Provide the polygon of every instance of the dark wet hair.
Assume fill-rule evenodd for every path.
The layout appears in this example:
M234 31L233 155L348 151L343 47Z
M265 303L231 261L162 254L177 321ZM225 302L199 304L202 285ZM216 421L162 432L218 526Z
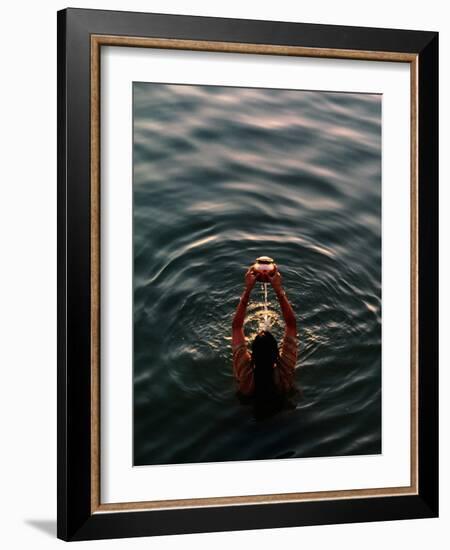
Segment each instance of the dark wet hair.
M279 357L279 352L277 342L273 335L268 330L261 330L255 337L252 343L252 362L254 370L255 392L255 415L261 418L272 414L279 409L281 402L281 394L276 385L274 377L274 366Z
M263 372L266 374L272 373L274 364L278 359L279 354L277 342L273 335L268 330L261 330L255 337L252 343L252 355L255 372Z

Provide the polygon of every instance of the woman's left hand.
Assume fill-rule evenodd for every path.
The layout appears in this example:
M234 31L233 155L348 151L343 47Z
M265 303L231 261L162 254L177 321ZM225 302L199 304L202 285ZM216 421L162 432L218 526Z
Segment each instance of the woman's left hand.
M254 286L256 282L256 274L253 269L253 267L250 267L247 271L245 275L245 287L249 290L251 290Z

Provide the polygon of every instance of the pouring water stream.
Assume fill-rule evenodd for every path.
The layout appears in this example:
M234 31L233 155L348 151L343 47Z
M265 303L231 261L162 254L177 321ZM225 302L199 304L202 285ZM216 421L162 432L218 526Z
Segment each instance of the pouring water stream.
M264 282L261 287L262 288L263 298L263 322L262 329L264 330L268 330L269 326L268 317L268 312L267 291L267 284L268 283Z

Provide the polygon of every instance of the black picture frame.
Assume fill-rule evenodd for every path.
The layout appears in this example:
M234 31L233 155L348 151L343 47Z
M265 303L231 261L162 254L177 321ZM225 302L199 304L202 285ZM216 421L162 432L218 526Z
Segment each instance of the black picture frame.
M438 33L432 32L169 15L78 9L67 9L58 12L58 366L58 471L57 536L64 540L81 540L342 523L437 517L438 513ZM418 456L418 494L359 498L323 499L301 501L108 512L93 512L92 488L96 480L92 466L91 415L92 380L91 366L93 347L91 324L92 292L91 269L93 260L91 246L91 39L93 35L151 38L328 49L359 52L396 52L415 55L417 59L418 241L418 411L417 434Z

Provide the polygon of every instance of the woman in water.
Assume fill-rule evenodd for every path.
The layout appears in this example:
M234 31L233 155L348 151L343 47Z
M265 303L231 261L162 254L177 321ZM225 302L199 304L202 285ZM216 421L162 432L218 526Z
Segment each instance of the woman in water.
M277 268L269 278L271 284L278 298L285 323L285 332L279 351L276 339L268 330L261 330L255 337L252 343L250 353L247 348L243 327L246 311L251 291L256 283L256 274L251 266L245 276L245 289L240 299L232 324L233 372L237 383L239 395L255 398L256 412L258 416L272 414L284 407L287 395L296 389L294 377L297 355L297 329L295 315L282 286L282 281L280 273Z

